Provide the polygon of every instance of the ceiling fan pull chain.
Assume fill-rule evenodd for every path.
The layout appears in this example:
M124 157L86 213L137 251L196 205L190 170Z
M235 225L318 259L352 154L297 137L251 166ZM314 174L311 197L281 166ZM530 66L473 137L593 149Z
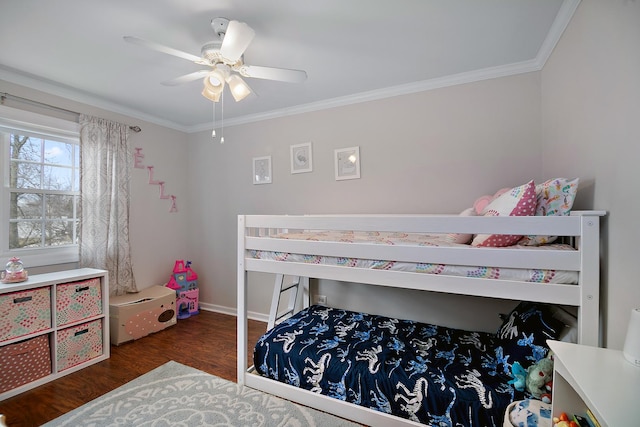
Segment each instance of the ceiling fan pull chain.
M224 91L221 95L221 136L220 143L223 144L224 142Z
M212 133L212 139L215 139L216 135L215 124L215 107L216 103L214 102L212 102L213 107L213 119L212 124L213 128Z

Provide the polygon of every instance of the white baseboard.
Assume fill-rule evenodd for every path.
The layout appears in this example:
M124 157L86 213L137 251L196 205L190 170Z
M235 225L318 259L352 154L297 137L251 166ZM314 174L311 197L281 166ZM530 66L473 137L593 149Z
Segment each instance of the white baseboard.
M237 316L237 309L235 308L200 302L200 310L210 311L233 316ZM260 321L266 323L268 322L269 315L261 313L254 312L248 311L248 319L253 320Z

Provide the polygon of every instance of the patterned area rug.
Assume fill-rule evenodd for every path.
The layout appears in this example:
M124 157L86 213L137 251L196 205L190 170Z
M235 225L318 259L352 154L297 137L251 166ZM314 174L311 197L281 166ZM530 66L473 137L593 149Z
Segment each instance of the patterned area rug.
M299 427L315 426L350 427L359 425L334 416L246 387L240 387L234 383L181 364L171 361L108 393L44 425L47 426L150 426L158 427L171 426L242 426Z

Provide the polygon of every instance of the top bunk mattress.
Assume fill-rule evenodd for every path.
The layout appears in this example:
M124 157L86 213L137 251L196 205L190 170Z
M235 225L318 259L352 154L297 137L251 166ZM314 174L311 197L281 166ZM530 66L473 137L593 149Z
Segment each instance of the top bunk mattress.
M578 271L566 271L532 268L510 268L487 266L457 265L422 262L402 262L391 260L364 259L282 252L250 249L246 251L248 257L253 259L310 264L318 264L335 266L420 273L448 276L508 280L522 282L564 284L577 284L579 279ZM399 245L410 247L445 247L468 248L468 250L478 250L474 247L466 244L453 243L443 234L428 234L397 232L353 231L301 231L275 234L268 237L279 239L360 244ZM567 244L556 243L539 246L516 245L507 247L511 249L538 250L557 250L576 251L573 247ZM494 248L498 251L502 248Z

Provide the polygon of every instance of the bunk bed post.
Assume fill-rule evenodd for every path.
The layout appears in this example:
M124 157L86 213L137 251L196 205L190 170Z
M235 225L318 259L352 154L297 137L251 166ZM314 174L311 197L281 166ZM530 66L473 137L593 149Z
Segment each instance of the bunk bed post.
M581 255L581 267L579 281L581 291L578 321L578 342L584 345L600 346L601 340L599 292L600 292L600 252L599 225L600 217L603 213L596 211L587 213L578 211L576 215L580 216L581 235L578 242Z
M247 368L247 336L248 332L247 327L247 299L246 294L247 274L244 263L245 257L245 228L246 218L242 215L238 215L238 236L237 258L238 262L237 271L237 383L241 386L245 384L245 375Z

